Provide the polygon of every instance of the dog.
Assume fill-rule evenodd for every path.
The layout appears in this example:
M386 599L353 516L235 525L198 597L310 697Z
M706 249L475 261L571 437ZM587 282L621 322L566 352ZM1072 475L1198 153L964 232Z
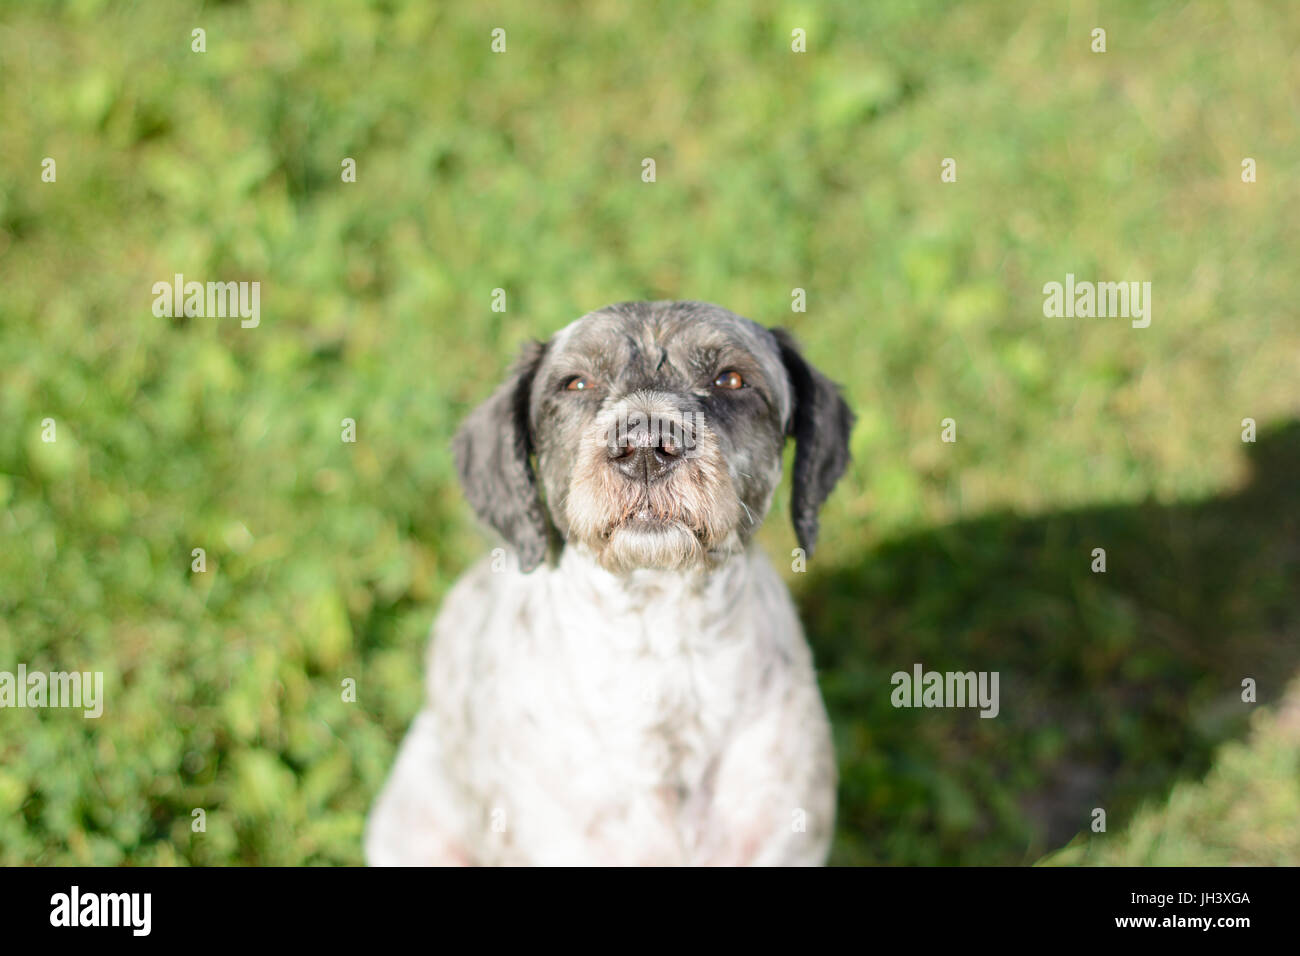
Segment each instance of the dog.
M854 417L835 384L805 361L791 336L707 303L632 301L590 312L543 342L527 344L506 382L469 416L452 444L459 478L473 510L506 541L454 584L435 623L427 663L427 704L415 719L367 823L364 852L371 865L818 865L825 862L833 832L837 775L829 723L815 678L812 659L786 587L753 540L780 480L785 439L795 439L791 511L798 544L810 556L817 540L819 509L846 468Z

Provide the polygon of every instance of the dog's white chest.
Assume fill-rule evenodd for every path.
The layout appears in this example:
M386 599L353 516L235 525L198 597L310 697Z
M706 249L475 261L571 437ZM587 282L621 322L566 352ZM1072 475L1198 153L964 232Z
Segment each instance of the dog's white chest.
M450 601L473 600L481 610L477 624L456 632L439 625L430 663L430 703L447 750L447 768L469 800L462 826L483 839L473 853L484 862L625 863L751 862L768 842L784 844L786 828L811 807L829 817L835 784L826 725L807 654L788 602L763 597L784 590L750 586L748 564L695 592L666 575L618 598L601 591L606 575L581 573L576 556L560 571L498 589L481 568ZM451 618L466 623L464 606Z

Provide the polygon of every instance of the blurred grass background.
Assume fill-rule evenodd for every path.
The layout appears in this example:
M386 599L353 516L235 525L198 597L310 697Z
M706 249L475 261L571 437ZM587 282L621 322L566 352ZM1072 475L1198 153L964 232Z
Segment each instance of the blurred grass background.
M853 469L827 506L821 548L806 575L789 575L815 648L841 761L837 863L990 863L1055 862L1300 862L1300 732L1282 690L1300 666L1296 269L1300 215L1300 7L1279 3L691 3L69 2L0 3L0 670L104 670L108 702L99 722L54 709L0 711L0 863L359 863L363 816L421 699L422 646L442 593L486 545L455 485L447 444L458 420L501 376L516 347L612 300L697 297L793 330L857 408ZM888 676L919 661L928 668L1001 671L1002 715L892 709ZM1121 319L1043 319L1041 286L1070 272L1081 279L1152 281L1155 318L1144 331ZM151 285L173 277L262 282L262 321L154 318ZM783 492L763 539L781 567L793 544ZM1239 701L1242 677L1259 680L1259 705ZM1091 548L1108 548L1108 574L1090 574ZM1261 423L1257 447L1240 441L1243 417ZM1094 806L1108 810L1108 833L1088 833ZM940 183L942 158L957 159L958 182ZM938 441L945 417L957 419L958 443ZM791 53L791 29L807 30L808 53ZM190 573L194 547L207 549L208 572ZM493 28L507 30L507 53L489 52ZM1258 183L1240 182L1246 156L1258 160ZM794 287L807 289L807 313L790 312ZM357 444L339 441L345 417L357 420ZM42 158L57 160L57 183L41 182ZM1096 26L1107 29L1107 53L1089 51ZM357 680L358 703L342 702L340 681ZM340 182L343 158L357 160L357 182ZM191 833L192 809L206 809L207 832ZM58 441L41 442L42 419L56 419ZM506 289L508 312L491 312L493 289ZM644 157L656 159L657 182L641 182Z

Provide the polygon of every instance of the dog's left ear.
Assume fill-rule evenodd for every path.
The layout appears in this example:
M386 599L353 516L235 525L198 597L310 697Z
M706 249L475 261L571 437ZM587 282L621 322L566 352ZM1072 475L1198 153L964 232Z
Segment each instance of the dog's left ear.
M481 405L469 415L454 438L453 450L459 477L466 497L480 519L499 532L517 553L521 571L532 571L545 559L548 546L548 526L530 457L533 451L529 428L529 392L546 347L540 342L532 342L525 346L508 379Z
M812 555L817 540L820 508L843 473L850 459L849 438L855 417L841 395L838 387L804 359L792 335L784 329L772 329L792 389L794 406L786 434L796 441L791 509L791 515L799 544L808 556Z

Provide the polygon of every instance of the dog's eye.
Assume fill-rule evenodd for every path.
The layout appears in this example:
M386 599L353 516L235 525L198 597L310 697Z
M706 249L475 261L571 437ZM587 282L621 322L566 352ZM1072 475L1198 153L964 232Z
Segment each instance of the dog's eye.
M719 374L714 381L714 386L718 388L733 390L744 387L744 381L740 374L734 370L727 370Z
M575 376L567 381L564 387L566 390L577 391L590 389L594 387L594 382L589 378L582 376Z

